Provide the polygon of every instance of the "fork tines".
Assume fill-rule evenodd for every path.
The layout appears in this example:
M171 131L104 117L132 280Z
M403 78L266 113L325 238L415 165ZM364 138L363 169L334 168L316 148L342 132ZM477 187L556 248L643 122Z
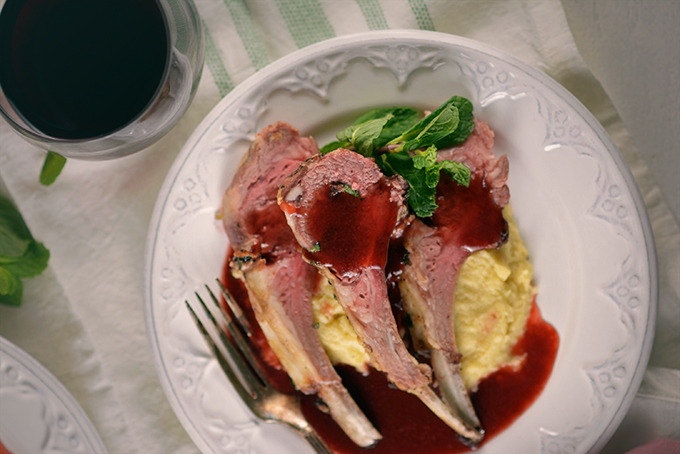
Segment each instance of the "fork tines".
M294 428L320 454L332 454L332 452L305 418L300 406L300 397L295 394L283 394L273 387L260 367L248 339L252 332L243 312L220 282L216 279L230 310L223 310L218 299L208 286L205 286L210 298L211 309L196 291L196 296L209 323L210 333L188 302L185 302L191 316L203 337L238 394L254 414L263 420L285 423ZM228 330L228 334L221 329L220 323ZM223 353L222 349L226 350L231 363ZM216 335L211 333L217 331Z
M238 392L246 403L250 402L248 398L255 399L265 388L269 387L269 381L256 362L255 355L247 338L251 332L250 326L242 311L220 282L216 279L229 307L229 311L223 310L218 299L209 287L205 285L212 303L212 311L197 291L195 294L210 325L216 330L222 345L227 351L236 368L243 378L249 389L247 390L235 371L187 300L185 302L194 321L205 340L215 355L220 365ZM215 312L222 325L228 329L229 336L223 331L214 314ZM247 394L248 399L242 394Z

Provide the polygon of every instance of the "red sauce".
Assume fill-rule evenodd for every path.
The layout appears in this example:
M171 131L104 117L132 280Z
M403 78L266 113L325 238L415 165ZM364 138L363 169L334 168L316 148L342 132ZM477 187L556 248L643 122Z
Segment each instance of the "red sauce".
M2 443L1 441L0 444L0 454L12 454Z
M303 400L303 411L308 419L336 454L357 454L361 453L380 454L453 454L470 451L450 428L443 423L416 397L390 386L383 374L372 369L368 376L363 376L351 368L342 366L337 369L350 393L384 438L375 446L369 449L359 448L342 432L329 416L315 408L313 396L306 396ZM519 368L504 367L481 381L478 391L472 394L471 398L486 434L481 446L512 424L536 399L544 387L552 370L558 346L558 337L554 328L542 319L538 307L534 303L525 333L513 349L513 355L527 355Z
M318 191L317 199L313 203L314 210L296 210L299 215L306 216L309 232L315 238L319 238L319 250L315 252L305 251L307 258L332 268L338 276L352 275L365 268L374 267L384 268L387 261L389 240L397 218L399 208L397 203L390 202L390 186L382 179L368 188L367 193L361 197L337 189L337 185L330 185L326 190Z
M251 327L251 334L250 341L255 349L259 354L260 363L267 376L275 387L281 391L289 393L295 392L295 388L280 362L268 343L260 326L257 322L245 285L242 281L233 277L229 269L229 263L233 255L233 251L229 250L221 281L225 287L233 297L236 303L240 306L249 322ZM223 298L221 302L222 308L226 311L230 311Z
M486 431L487 440L505 429L533 403L544 387L551 373L557 352L559 341L559 336L553 327L542 319L539 309L534 301L524 334L513 348L512 354L518 356L527 355L519 368L505 367L487 377L480 383L478 391L471 396L473 404L480 414L481 421Z
M438 207L435 211L433 216L425 222L438 230L439 234L446 238L455 237L452 243L458 246L465 246L471 251L502 245L507 239L507 224L502 213L502 208L495 203L484 176L473 172L469 187L465 187L458 184L446 174L443 174L437 187L436 200Z
M469 451L454 432L433 414L418 398L395 388L386 379L384 374L373 369L365 377L349 366L335 367L354 399L384 438L374 447L367 449L356 446L342 431L328 414L324 413L316 407L317 396L303 396L303 411L306 417L336 454L454 454ZM551 373L558 348L559 338L553 327L542 319L539 309L534 301L524 334L511 351L514 356L526 356L518 368L504 367L482 380L471 399L487 435L480 446L511 425L539 396ZM271 357L275 358L261 330L256 327L252 340L267 366L265 370L275 387L285 392L292 392L293 388L290 380L280 365L272 364ZM255 319L244 286L225 269L223 281L256 326Z
M297 243L290 228L288 226L285 215L276 202L276 192L272 195L266 195L273 200L259 209L248 212L244 220L244 231L251 232L252 236L257 240L258 252L268 261L273 261L278 254L286 254L297 248Z
M368 195L360 197L338 190L320 191L312 212L300 214L308 217L308 228L313 236L320 239L318 252L306 252L307 258L332 267L341 276L372 265L386 268L387 284L397 322L403 325L408 318L403 313L397 282L402 271L405 250L402 244L388 241L396 221L398 206L389 202L390 190L382 180L370 188ZM330 417L316 407L316 396L303 396L303 410L307 418L336 454L455 454L470 450L447 425L440 420L416 397L397 389L388 383L384 374L373 369L365 377L349 366L338 366L337 370L350 393L384 438L374 447L367 449L356 446ZM558 347L557 332L542 319L534 301L525 332L512 351L514 355L525 356L519 368L504 367L482 380L478 389L471 398L486 434L483 444L508 427L536 400L550 376ZM500 208L495 203L483 177L474 175L468 188L458 185L449 178L442 178L437 189L437 202L440 207L432 218L424 220L446 237L456 236L454 243L473 250L502 244L507 238L507 225ZM258 327L252 339L268 366L267 372L280 389L290 391L292 386ZM225 283L256 325L243 284L235 279L225 270ZM251 220L260 226L273 220L266 217Z

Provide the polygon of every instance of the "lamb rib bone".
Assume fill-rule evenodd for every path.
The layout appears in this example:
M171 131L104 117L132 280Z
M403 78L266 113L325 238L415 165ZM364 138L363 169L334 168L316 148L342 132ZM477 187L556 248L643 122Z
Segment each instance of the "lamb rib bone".
M383 438L358 407L341 382L323 348L314 325L311 298L320 278L318 271L303 260L283 213L279 208L276 200L278 188L284 178L294 171L304 159L319 151L313 139L300 137L298 131L283 122L279 122L262 130L256 137L224 196L221 215L234 252L230 265L232 274L244 281L257 319L269 344L297 388L305 394L317 393L327 406L331 415L347 435L359 446L368 447Z
M400 176L386 178L373 161L351 151L339 149L327 154L315 156L305 161L295 173L285 180L278 193L278 201L298 242L305 250L303 254L306 260L315 265L334 287L338 301L345 311L359 339L363 344L375 368L386 373L389 380L400 389L418 396L438 417L462 436L474 443L481 439L480 433L455 416L430 387L431 371L427 365L419 363L408 351L399 334L387 294L385 268L390 238L408 214L403 198L407 185Z
M481 426L460 373L460 354L457 350L453 328L453 307L454 293L460 269L467 257L476 250L498 247L507 240L507 224L502 214L502 207L506 205L509 197L506 183L508 171L507 157L503 156L497 160L491 151L493 144L493 133L484 122L476 122L474 131L464 143L457 147L439 151L438 160L448 159L466 164L473 171L469 188L458 185L443 174L437 189L437 202L439 206L432 217L426 220L417 219L409 225L404 234L404 243L409 259L399 284L405 308L413 323L412 335L430 349L432 364L444 400L467 423L477 428Z

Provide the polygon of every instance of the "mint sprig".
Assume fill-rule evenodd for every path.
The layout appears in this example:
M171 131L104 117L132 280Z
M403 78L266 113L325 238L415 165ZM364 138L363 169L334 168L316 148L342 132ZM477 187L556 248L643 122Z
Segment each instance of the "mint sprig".
M418 217L430 217L437 207L435 200L436 188L440 178L441 171L445 171L455 182L468 187L471 175L470 170L463 164L447 160L437 163L437 149L445 148L463 142L470 134L474 128L473 104L465 98L454 96L428 115L421 119L417 110L407 107L378 108L368 111L355 120L353 124L336 135L337 141L332 142L321 148L321 153L326 153L338 148L350 149L366 157L375 158L376 163L387 176L399 174L409 183L408 200L409 206Z
M459 123L459 113L457 107L449 103L447 103L402 134L388 143L388 145L394 145L401 144L393 151L408 151L424 147L428 147L433 145L455 131Z
M437 154L436 147L431 146L424 151L417 151L414 156L405 151L382 154L376 162L387 175L400 174L409 184L409 194L408 199L410 207L417 216L423 218L432 216L437 207L436 200L436 188L439 182L442 169L455 181L464 186L469 186L471 175L470 169L461 163L445 160L437 163Z
M21 215L8 199L0 196L0 303L18 307L21 303L23 292L23 285L21 279L33 277L41 273L46 267L50 256L49 252L42 243L35 241L25 223Z
M365 156L372 156L375 149L377 148L375 143L381 134L382 130L394 115L390 113L382 117L368 120L360 124L351 126L340 132L336 136L340 142L345 143L352 147L359 153Z

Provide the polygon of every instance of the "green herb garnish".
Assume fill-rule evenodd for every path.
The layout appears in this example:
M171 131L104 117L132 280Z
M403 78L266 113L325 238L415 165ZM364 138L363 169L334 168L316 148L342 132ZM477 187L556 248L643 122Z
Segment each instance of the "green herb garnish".
M19 213L9 200L0 195L0 303L15 306L20 306L22 300L23 286L21 279L33 277L39 274L46 268L50 254L43 244L35 241Z
M39 178L40 184L47 186L51 185L56 179L61 172L66 162L66 158L59 154L51 151L49 151L46 156Z
M341 182L336 182L331 185L330 190L330 194L334 197L341 193L346 193L357 198L361 198L360 192L354 189L348 184Z
M355 151L363 156L374 158L376 163L387 176L399 174L409 183L408 200L409 206L418 217L430 217L437 207L435 200L436 189L442 169L457 183L468 187L471 175L470 170L463 164L447 160L437 163L437 150L463 142L470 134L474 128L473 106L470 101L462 97L454 96L424 118L419 120L420 114L415 109L404 107L380 108L371 110L363 114L351 125L336 135L337 140L321 148L321 153L327 153L338 148L343 148Z
M436 147L430 146L423 152L417 152L412 156L407 152L387 153L380 156L376 163L388 174L400 174L409 184L408 202L417 217L430 217L438 207L435 200L436 188L440 178L440 172L444 169L458 184L468 187L471 175L469 168L460 163L446 160L438 163L436 159Z

